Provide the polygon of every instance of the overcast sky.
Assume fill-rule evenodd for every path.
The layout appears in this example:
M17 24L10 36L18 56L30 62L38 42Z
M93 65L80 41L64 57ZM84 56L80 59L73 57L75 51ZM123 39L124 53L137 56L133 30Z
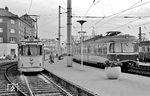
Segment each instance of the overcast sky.
M83 28L86 32L85 36L86 35L90 35L95 32L95 34L105 34L105 32L113 30L121 31L125 34L131 34L137 36L139 26L143 27L142 28L142 33L146 33L146 37L149 37L150 27L150 17L148 18L142 16L150 16L150 0L72 0L72 15L75 16L87 16L102 17L104 16L108 18L83 18L84 20L88 21L83 25ZM66 15L67 0L0 0L0 7L3 8L6 6L9 8L9 11L15 14L20 16L26 13L28 14L32 14L39 15L40 17L38 21L39 29L39 37L42 38L57 38L58 36L58 5L62 6L61 12L63 13L61 16L61 27L62 41L65 41L67 32L66 30L67 26L66 27L67 21L66 23L67 13ZM75 21L79 20L83 19L82 18L73 17L72 20L72 34L74 35L78 35L78 31L80 31L80 24ZM140 18L123 18L123 16L129 16L136 17L140 16L144 18L138 19ZM125 11L123 11L129 8L131 10ZM118 14L115 13L121 12L123 12Z

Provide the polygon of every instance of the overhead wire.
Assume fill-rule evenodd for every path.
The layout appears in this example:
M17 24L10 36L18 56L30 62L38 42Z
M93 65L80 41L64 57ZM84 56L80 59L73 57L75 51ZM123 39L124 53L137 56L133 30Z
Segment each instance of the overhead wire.
M92 7L94 5L95 1L96 0L93 0L92 4L91 4L83 16L82 19L85 17ZM77 31L75 26L72 27ZM74 17L73 15L72 17Z
M97 2L94 0L93 1L94 5L98 4L101 0L98 0Z
M138 19L130 21L127 23L114 28L115 29L117 29L129 24L139 20L141 19L137 18Z
M86 16L88 12L89 12L92 7L94 3L92 3L85 13L84 16Z
M97 2L94 0L93 0L92 4L91 4L83 16L83 17L87 15L87 14L90 10L94 4L95 6L97 4L102 0L98 0Z
M97 0L93 0L92 4L91 4L83 16L71 16L74 17L78 17L83 19L85 17L88 18L88 16L86 17L86 16L91 9L93 5L99 4L98 3L102 0L95 1ZM75 28L74 29L77 31ZM91 18L91 17L90 16L90 18ZM74 27L75 27L75 26L74 25Z
M150 2L146 2L142 4L138 5L137 4L141 2L141 0L139 1L128 8L124 10L113 14L108 16L105 16L105 18L101 18L103 19L97 21L96 23L89 27L86 31L90 29L94 26L96 25L106 18L112 17L109 19L114 18L112 16L118 15L125 12L130 10L144 5L150 3ZM106 23L105 21L104 24ZM136 5L138 6L135 6ZM107 21L108 21L108 20L107 19Z
M64 0L62 0L65 7L66 7L66 4Z
M150 16L144 16L142 17L134 17L137 18L137 19L129 22L125 24L119 26L114 29L117 29L124 26L128 24L130 24L139 20L144 20L142 19L150 18ZM150 23L150 22L149 21L149 23ZM143 24L142 23L142 25L143 25Z

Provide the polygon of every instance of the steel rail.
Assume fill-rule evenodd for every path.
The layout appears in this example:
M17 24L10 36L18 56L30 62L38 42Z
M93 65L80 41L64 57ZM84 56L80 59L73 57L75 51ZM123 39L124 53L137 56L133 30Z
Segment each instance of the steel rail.
M56 86L64 92L66 92L64 93L68 96L74 96L68 92L61 87L49 78L41 72L39 73L47 80Z
M16 65L17 64L14 64L10 66L5 70L5 74L4 75L5 77L8 81L10 83L17 89L18 93L22 94L20 95L23 96L28 96L23 92L15 85L14 84L9 78L8 75L8 70ZM7 63L7 65L8 65L8 64Z
M32 91L30 87L29 83L26 77L23 75L23 77L28 88L29 92L31 96L35 96Z

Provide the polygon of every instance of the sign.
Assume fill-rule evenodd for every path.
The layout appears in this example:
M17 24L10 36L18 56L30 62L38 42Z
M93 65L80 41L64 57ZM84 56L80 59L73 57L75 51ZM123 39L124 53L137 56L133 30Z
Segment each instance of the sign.
M13 84L7 84L7 91L14 92L12 91L16 91L15 87L17 87L18 90L18 82L17 84L11 83Z
M26 44L33 45L42 45L42 42L26 42Z

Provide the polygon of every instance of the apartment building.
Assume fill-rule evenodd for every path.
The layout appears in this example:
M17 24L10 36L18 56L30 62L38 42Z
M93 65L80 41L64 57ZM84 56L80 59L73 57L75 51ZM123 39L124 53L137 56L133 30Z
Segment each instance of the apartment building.
M19 41L19 40L23 39L25 35L31 36L35 36L35 20L33 20L30 16L26 14L21 16L22 17L18 17L18 15L16 15L10 12L8 8L9 7L4 7L6 8L0 8L0 56L5 55L17 55L18 53L17 45Z

